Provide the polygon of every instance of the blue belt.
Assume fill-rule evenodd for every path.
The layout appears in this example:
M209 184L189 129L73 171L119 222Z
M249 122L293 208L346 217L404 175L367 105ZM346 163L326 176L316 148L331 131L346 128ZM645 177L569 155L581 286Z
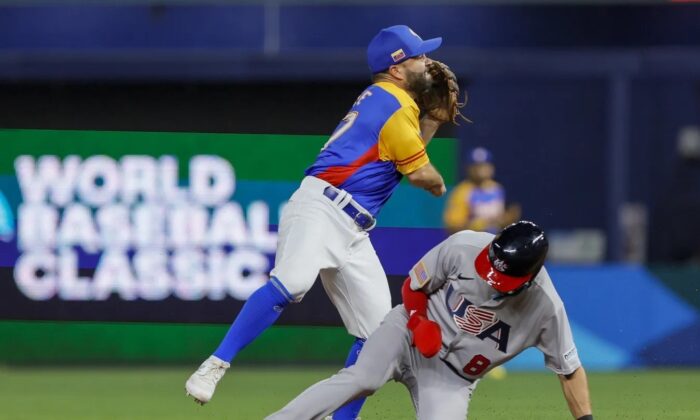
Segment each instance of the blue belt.
M368 231L374 227L376 222L373 216L365 211L356 207L351 199L346 205L340 209L349 215L356 225L363 230ZM331 186L327 186L323 192L324 196L325 196L332 201L334 201L340 193L337 189Z

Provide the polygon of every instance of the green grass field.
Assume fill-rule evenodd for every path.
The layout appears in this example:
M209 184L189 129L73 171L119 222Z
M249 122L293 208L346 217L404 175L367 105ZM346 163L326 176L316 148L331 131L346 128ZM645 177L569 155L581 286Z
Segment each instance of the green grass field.
M308 385L333 373L335 369L322 367L294 368L233 368L224 379L213 401L204 407L196 405L184 395L184 382L191 368L23 368L0 368L0 419L37 419L236 419L241 420L260 419L283 405ZM593 373L589 375L596 419L700 419L700 371L651 371L647 372ZM546 373L509 373L504 380L486 378L475 393L470 410L470 419L565 419L569 417L556 377ZM394 420L415 418L407 391L400 385L391 382L367 402L362 414L363 420Z

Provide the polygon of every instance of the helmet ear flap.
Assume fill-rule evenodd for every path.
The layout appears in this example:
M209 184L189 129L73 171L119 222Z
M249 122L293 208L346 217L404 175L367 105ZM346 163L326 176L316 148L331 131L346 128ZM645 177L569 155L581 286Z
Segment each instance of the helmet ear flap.
M529 280L524 283L519 287L507 293L506 294L510 296L516 295L525 290L529 288L533 283L540 271L543 266L543 263L532 275L532 276Z

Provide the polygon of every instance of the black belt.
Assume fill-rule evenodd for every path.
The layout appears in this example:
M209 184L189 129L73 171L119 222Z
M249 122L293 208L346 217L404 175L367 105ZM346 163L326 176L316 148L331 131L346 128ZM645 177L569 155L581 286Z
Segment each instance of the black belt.
M365 211L359 208L351 200L340 209L350 216L356 225L360 227L362 230L369 231L374 227L376 222L373 216ZM339 190L331 186L327 186L324 190L322 194L332 201L334 201L340 193Z

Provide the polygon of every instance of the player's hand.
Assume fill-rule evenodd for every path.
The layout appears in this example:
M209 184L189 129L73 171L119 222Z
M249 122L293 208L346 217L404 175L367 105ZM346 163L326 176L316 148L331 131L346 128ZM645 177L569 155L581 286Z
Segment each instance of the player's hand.
M440 327L437 323L418 313L414 313L409 319L407 324L407 328L412 331L412 345L416 347L424 357L430 358L436 355L440 350L442 346L442 340Z
M430 188L428 191L433 195L437 197L439 197L445 194L446 192L446 188L444 184L440 184Z

